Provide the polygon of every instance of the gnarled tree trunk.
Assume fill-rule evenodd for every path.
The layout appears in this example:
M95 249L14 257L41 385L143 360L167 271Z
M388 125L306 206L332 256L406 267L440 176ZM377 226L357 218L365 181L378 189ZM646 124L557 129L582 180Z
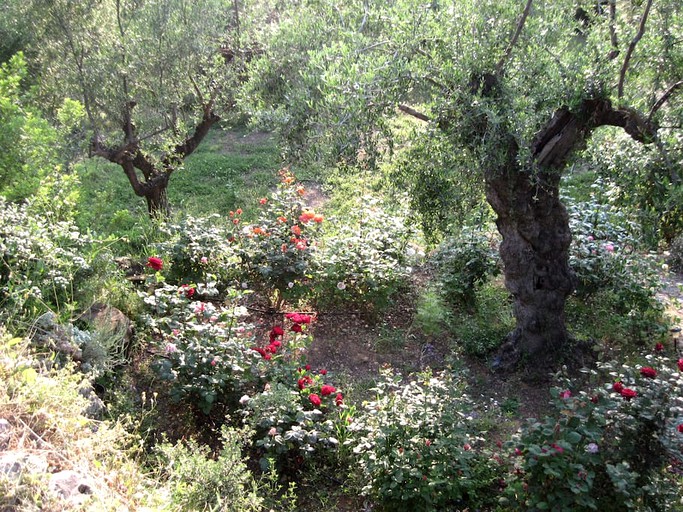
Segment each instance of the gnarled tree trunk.
M560 179L570 153L582 147L592 130L603 125L621 126L635 139L645 143L653 138L655 127L634 111L623 109L615 110L607 99L586 99L575 112L562 107L538 133L531 146L531 163L528 169L519 166L519 148L512 134L507 136L504 150L507 155L497 167L485 173L487 199L497 215L496 223L503 240L499 251L503 261L506 286L513 297L516 328L509 336L494 365L508 370L522 360L543 371L559 358L569 339L564 314L566 300L575 288L575 277L569 265L569 251L571 240L568 215L559 198Z

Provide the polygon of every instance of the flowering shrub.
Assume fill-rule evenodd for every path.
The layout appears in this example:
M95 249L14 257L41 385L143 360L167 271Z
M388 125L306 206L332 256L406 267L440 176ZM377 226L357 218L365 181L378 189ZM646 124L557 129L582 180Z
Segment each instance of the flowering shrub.
M388 303L390 297L406 286L411 269L411 264L416 263L419 257L419 250L411 244L416 238L416 226L410 220L410 211L399 205L393 211L377 200L367 196L359 199L360 206L342 218L330 219L325 235L315 256L316 263L313 276L315 298L320 307L327 307L339 304L352 304L381 311Z
M161 378L171 382L171 397L178 401L184 400L197 405L201 411L208 414L216 403L235 405L240 394L258 378L258 357L251 347L253 343L252 326L243 322L242 318L246 313L245 309L234 305L240 294L234 293L231 304L217 306L210 302L190 301L187 288L165 285L156 289L153 295L145 299L161 316L147 317L148 323L162 333L159 344L161 356L156 366Z
M578 279L576 295L579 299L589 302L594 299L600 304L608 304L613 323L619 322L616 328L623 329L625 334L642 342L650 339L659 329L662 307L654 297L660 283L654 259L636 253L637 242L630 234L633 230L622 213L611 211L610 207L593 202L569 204L570 224L573 236L573 242L570 251L570 264Z
M45 217L31 214L26 205L17 205L9 203L0 195L0 322L6 324L21 315L31 318L49 309L61 312L71 302L80 284L91 274L91 267L82 254L94 242L81 233L71 221L49 222Z
M257 445L265 451L264 461L273 456L278 456L281 463L289 459L297 460L301 455L322 448L333 448L338 445L337 434L340 430L340 422L343 416L344 400L343 392L331 383L326 369L313 370L310 365L303 365L305 351L312 340L306 331L312 319L308 314L292 313L285 316L291 323L289 337L284 345L271 346L281 338L285 340L285 330L278 326L273 327L270 335L271 343L265 349L255 348L264 359L273 363L265 367L262 376L266 383L262 392L243 396L240 401L245 419L249 426L257 431ZM272 358L277 352L279 357Z
M301 294L301 286L310 271L312 255L315 250L315 239L324 217L305 205L304 199L306 191L288 171L282 170L280 183L277 190L270 197L261 199L256 222L252 224L243 223L241 209L230 213L235 231L233 237L237 244L236 249L241 261L241 268L250 287L265 294L270 300L270 305L278 312L284 300L294 298Z
M455 510L474 509L491 504L502 473L497 462L479 447L480 435L472 423L472 404L464 391L464 381L458 377L445 374L432 375L428 373L416 375L409 383L401 384L401 378L386 371L376 389L376 399L364 405L364 413L358 414L349 428L351 437L347 442L352 446L364 483L363 492L379 502L388 510Z
M164 224L159 228L166 236L166 240L155 245L156 250L166 258L168 263L164 277L171 283L185 283L214 282L216 287L222 291L235 284L238 275L237 268L238 259L233 245L230 241L231 229L217 214L203 218L186 217L177 222Z
M552 390L553 402L559 413L542 421L531 420L521 428L519 437L508 446L517 460L504 504L523 510L668 510L667 506L673 504L676 491L674 476L664 472L669 463L682 460L683 437L677 430L683 414L680 402L683 380L672 362L664 356L648 356L648 366L637 367L603 364L599 371L592 372L594 378L607 381L592 391L573 392L568 389L556 388Z

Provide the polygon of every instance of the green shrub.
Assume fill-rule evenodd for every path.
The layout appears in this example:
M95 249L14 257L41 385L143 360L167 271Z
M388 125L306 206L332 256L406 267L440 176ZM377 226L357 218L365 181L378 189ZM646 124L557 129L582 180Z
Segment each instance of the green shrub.
M434 256L434 260L437 270L437 278L441 288L442 295L447 303L455 308L466 308L472 310L476 310L476 290L489 279L499 274L500 268L498 257L487 234L472 228L464 228L459 235L444 241Z
M465 393L464 379L455 375L423 373L414 376L403 385L399 376L385 371L377 386L375 400L365 404L350 426L350 443L360 473L359 478L364 484L362 492L369 496L385 510L398 511L425 511L474 509L493 504L502 470L497 462L479 446L483 432L478 432L472 420L473 404Z
M669 255L667 259L668 263L674 271L679 273L683 273L683 233L681 233L672 241L669 250Z
M324 309L342 305L350 305L363 308L366 313L377 314L384 310L396 294L405 290L412 267L419 261L421 251L415 243L416 231L404 202L398 202L394 209L381 201L370 196L358 198L358 206L342 217L330 218L323 238L315 256L316 264L313 276L314 297L319 307Z
M574 316L573 321L587 324L605 322L602 326L596 325L596 332L605 330L601 328L609 323L612 337L624 336L629 339L642 344L661 332L662 305L654 298L660 284L656 261L652 255L644 255L638 252L638 243L631 234L634 229L623 214L594 201L568 205L573 240L570 252L570 264L579 279L575 297L590 306L583 308L579 305L569 307L569 317ZM585 315L594 317L594 323L590 318L580 319L571 310L583 310ZM595 333L587 332L588 337L594 337ZM599 315L594 314L598 309L603 312Z
M486 284L476 291L474 299L477 305L477 310L471 313L463 311L455 311L450 321L450 329L457 341L458 345L468 354L480 356L484 356L500 346L510 332L514 329L515 323L509 293L500 283L492 282Z
M570 382L566 381L563 388L554 388L551 392L556 413L542 421L530 420L520 429L519 437L508 445L518 459L515 471L511 475L505 503L510 508L514 503L518 510L601 510L610 511L633 510L675 510L678 493L678 477L667 471L668 466L682 463L681 448L683 444L683 409L680 404L682 360L677 363L663 356L647 356L646 366L631 366L612 363L604 364L590 375L601 384L589 391L572 391Z
M75 294L83 280L91 274L91 268L84 255L92 241L81 233L71 221L51 222L43 216L30 213L26 205L13 205L0 196L0 321L10 325L39 315L49 309L69 315Z
M245 432L222 427L222 447L216 458L212 457L208 447L191 440L174 445L166 444L159 446L160 462L164 467L164 473L171 487L171 497L175 510L242 512L260 511L262 501L259 497L256 483L241 457L241 448L248 437Z

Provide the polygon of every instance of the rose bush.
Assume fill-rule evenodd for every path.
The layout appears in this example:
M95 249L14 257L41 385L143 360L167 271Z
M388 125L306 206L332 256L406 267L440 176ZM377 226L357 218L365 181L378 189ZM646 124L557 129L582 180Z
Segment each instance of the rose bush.
M233 234L236 250L241 262L241 270L249 286L269 299L269 305L278 312L285 300L292 300L305 293L305 284L311 270L318 234L325 217L305 205L304 199L306 191L287 170L281 170L281 180L276 191L268 198L263 198L259 201L260 205L255 223L247 223L242 220L239 210L231 214L233 222Z
M671 360L659 354L647 356L649 366L635 367L607 362L591 373L593 380L604 383L588 391L575 391L568 395L556 387L552 392L557 413L542 421L530 420L521 429L517 438L507 445L516 463L509 477L504 506L518 510L601 510L612 511L635 510L669 510L677 500L677 477L665 469L671 465L680 464L682 460L683 438L676 428L683 416L681 393L683 379ZM571 385L566 380L562 386Z
M473 404L465 393L465 381L463 377L446 373L436 374L425 373L412 376L410 382L402 383L401 377L385 370L376 388L376 399L366 403L349 427L349 438L346 442L353 450L353 460L359 469L363 493L371 497L387 510L398 511L457 510L474 509L493 505L504 467L482 445L482 435L473 419Z

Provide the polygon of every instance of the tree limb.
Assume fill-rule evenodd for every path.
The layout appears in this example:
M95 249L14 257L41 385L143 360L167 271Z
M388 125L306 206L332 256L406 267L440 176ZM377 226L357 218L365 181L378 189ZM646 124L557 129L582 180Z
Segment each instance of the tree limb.
M516 30L510 43L496 66L495 74L498 76L502 73L504 67L509 58L523 28L530 11L533 0L527 0L526 5L517 25Z
M672 85L666 90L662 96L652 107L648 117L649 122L656 113L668 100L677 88L683 87L683 80L677 82Z
M629 46L620 72L618 86L618 94L617 96L620 100L623 96L623 92L625 76L630 62L631 57L637 44L643 36L649 12L653 2L653 0L648 0L642 17L640 23L638 31Z
M616 13L616 0L609 0L609 27L611 44L613 48L608 57L611 60L615 58L619 53L618 45L618 41L615 27Z
M430 118L426 115L408 106L403 104L399 104L398 109L403 112L416 118L426 122L430 122Z

